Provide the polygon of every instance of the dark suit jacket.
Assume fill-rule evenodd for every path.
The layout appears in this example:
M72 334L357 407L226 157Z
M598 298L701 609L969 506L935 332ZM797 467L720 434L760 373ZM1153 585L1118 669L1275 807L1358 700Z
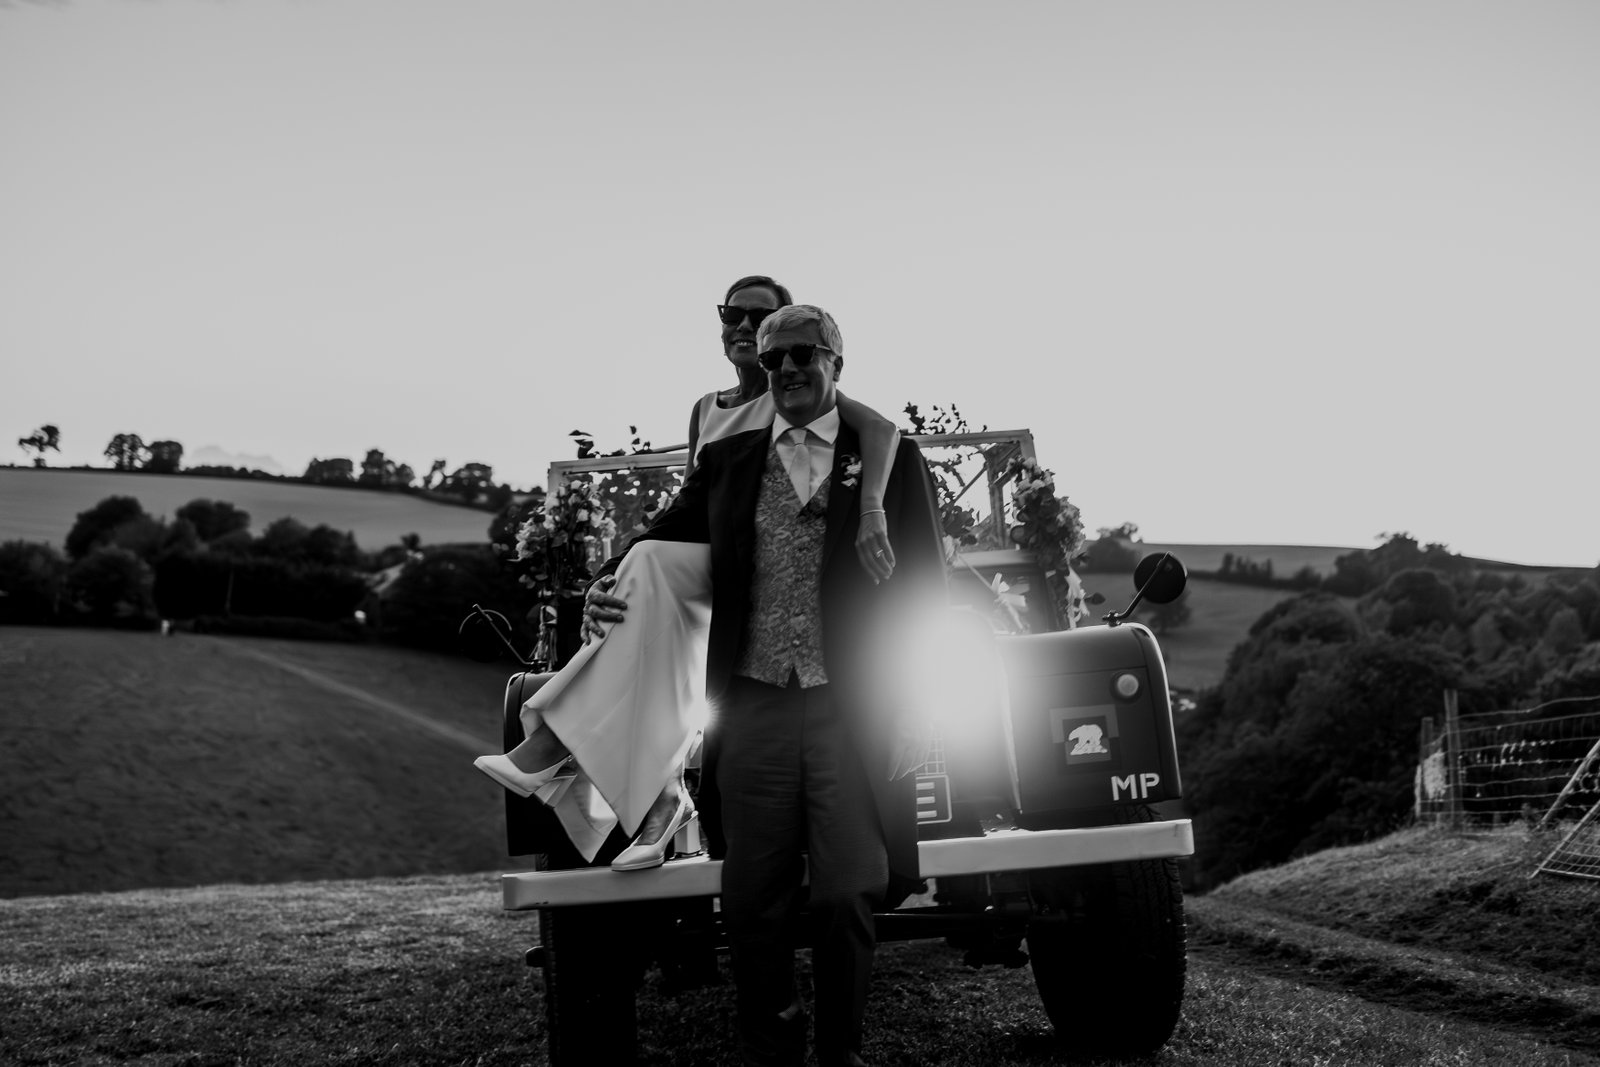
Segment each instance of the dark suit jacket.
M860 564L853 544L859 518L859 485L843 486L845 457L860 457L859 438L842 423L835 444L823 557L821 599L824 661L834 697L855 725L863 764L874 788L894 879L890 896L897 901L918 878L914 775L889 783L887 772L898 706L892 689L881 684L887 667L884 648L931 601L944 601L944 565L942 539L932 478L916 444L902 437L885 498L887 528L896 559L894 577L876 586ZM707 692L714 719L707 733L701 789L701 809L715 856L722 853L719 807L715 794L716 714L737 714L738 708L721 708L745 631L754 571L756 502L771 441L770 426L706 444L674 503L638 538L707 543L711 548L713 611L708 643ZM600 571L609 574L620 561L618 555Z

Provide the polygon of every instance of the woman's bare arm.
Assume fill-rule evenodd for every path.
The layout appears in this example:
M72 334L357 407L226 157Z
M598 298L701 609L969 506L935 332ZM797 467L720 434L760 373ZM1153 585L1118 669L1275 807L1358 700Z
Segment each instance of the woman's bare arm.
M894 555L887 533L884 499L901 434L892 422L869 407L838 393L837 398L841 420L855 431L860 439L863 453L860 504L860 519L855 544L862 565L878 582L887 579L894 570Z
M685 480L692 473L695 467L695 457L698 441L700 417L700 405L707 399L703 397L696 401L691 411L691 419L688 434L688 455L685 466L684 475Z

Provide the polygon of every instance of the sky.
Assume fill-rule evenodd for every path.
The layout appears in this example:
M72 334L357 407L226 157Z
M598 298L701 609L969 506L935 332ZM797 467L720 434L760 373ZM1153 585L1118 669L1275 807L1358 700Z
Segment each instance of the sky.
M0 441L55 423L63 436L51 465L96 464L117 432L273 461L296 474L314 457L361 457L373 447L416 469L481 461L518 489L540 483L580 428L606 446L682 443L694 398L732 383L714 311L734 278L767 273L835 315L846 343L842 390L887 414L954 404L973 427L1024 428L1091 530L1133 521L1150 542L1370 546L1399 530L1469 555L1544 566L1600 563L1594 424L1600 392L1600 4L1543 0L1019 2L547 3L536 0L0 0Z

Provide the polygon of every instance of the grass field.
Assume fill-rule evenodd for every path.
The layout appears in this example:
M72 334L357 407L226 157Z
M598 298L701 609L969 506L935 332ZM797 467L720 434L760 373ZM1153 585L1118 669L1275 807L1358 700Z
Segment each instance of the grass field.
M473 751L493 749L506 668L390 648L68 630L0 628L0 935L0 1063L301 1064L543 1064L542 978L520 960L539 935L533 915L503 913L494 874L504 868L500 796L469 767ZM1356 848L1333 850L1237 880L1189 903L1192 955L1182 1020L1154 1065L1471 1067L1600 1065L1600 884L1526 876L1549 841L1517 830L1474 836L1415 830ZM874 983L868 1059L879 1064L1025 1065L1077 1061L1051 1031L1027 968L970 970L938 941L884 945ZM734 1064L729 985L677 990L652 970L638 1000L646 1064Z
M489 869L502 863L501 793L470 766L472 755L498 750L502 690L510 668L388 647L104 631L0 627L0 783L0 896L153 887Z
M397 543L405 534L415 532L424 544L486 541L491 515L485 511L439 503L404 494L269 481L170 475L0 467L0 541L18 539L61 544L79 514L108 496L134 496L151 516L171 518L181 506L200 498L230 502L250 515L253 533L259 534L273 521L288 515L311 527L324 523L337 531L352 533L361 548L372 551Z
M229 886L0 901L0 1061L18 1064L138 1062L156 1064L545 1064L542 978L519 958L539 937L534 916L501 912L492 877L478 874L250 887ZM1228 892L1190 902L1191 959L1182 1017L1167 1047L1141 1064L1163 1067L1505 1067L1575 1067L1600 1063L1600 987L1529 966L1529 956L1497 957L1472 944L1469 927L1486 909L1469 905L1430 913L1435 928L1455 927L1461 949L1424 950L1318 923L1324 906L1370 886L1375 863L1388 884L1410 887L1413 911L1462 874L1458 840L1441 833L1342 851L1283 880L1241 880ZM871 1063L971 1067L1110 1062L1071 1057L1070 1034L1058 1041L1041 1009L1028 968L970 970L936 941L881 947L872 989L866 1055ZM722 1066L739 1062L732 1037L732 998L724 965L722 984L675 990L650 971L638 997L642 1063ZM1504 840L1477 847L1469 859L1498 890L1524 904L1498 920L1534 944L1582 937L1593 928L1593 887L1524 878L1521 842ZM1406 918L1398 909L1370 921Z
M486 869L502 863L499 797L470 766L470 755L496 749L501 690L512 667L389 647L89 630L0 627L0 691L8 695L0 722L0 827L10 847L0 851L0 896L205 884L227 879L254 882ZM1201 579L1194 582L1192 623L1162 640L1173 685L1194 689L1217 681L1227 652L1262 610L1284 594Z
M1521 825L1454 833L1417 826L1364 845L1330 849L1226 883L1204 898L1214 920L1230 909L1272 913L1285 921L1415 948L1422 954L1461 954L1551 981L1600 988L1600 882L1546 875L1528 877L1560 838L1559 832L1535 833Z
M1251 625L1266 611L1284 598L1298 595L1296 591L1243 585L1190 575L1187 590L1190 618L1185 624L1158 637L1166 661L1170 684L1177 689L1196 690L1217 684L1221 680L1229 653L1246 635ZM1085 575L1085 588L1106 596L1106 603L1093 609L1095 621L1108 610L1122 610L1131 598L1133 587L1130 574ZM1148 610L1136 610L1132 621L1147 621Z
M1191 577L1187 594L1191 615L1184 625L1160 636L1160 646L1166 659L1170 685L1192 691L1220 683L1229 653L1246 635L1251 625L1266 611L1281 600L1298 594L1294 591L1264 588ZM1114 604L1117 598L1108 597Z
M1515 826L1489 831L1455 833L1418 827L1365 845L1327 850L1279 867L1249 874L1191 903L1199 950L1244 960L1269 973L1301 975L1309 984L1352 991L1367 999L1484 1023L1503 1031L1528 1033L1595 1057L1600 1048L1600 881L1530 875L1560 836Z
M1138 544L1141 553L1168 551L1179 557L1190 572L1215 572L1221 570L1224 554L1246 559L1258 564L1272 563L1274 575L1281 579L1288 579L1307 565L1323 576L1334 574L1336 559L1358 549L1351 547L1290 545L1162 543ZM1366 545L1359 548L1372 548L1376 545Z

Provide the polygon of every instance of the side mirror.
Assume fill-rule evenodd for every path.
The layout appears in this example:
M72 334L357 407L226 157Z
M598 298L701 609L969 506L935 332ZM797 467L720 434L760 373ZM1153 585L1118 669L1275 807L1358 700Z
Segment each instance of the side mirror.
M1133 577L1136 593L1152 603L1165 604L1176 600L1185 590L1187 579L1186 567L1177 558L1169 553L1162 552L1148 555L1136 566Z
M1170 603L1182 594L1187 582L1186 568L1177 558L1168 552L1150 554L1140 561L1134 572L1135 596L1123 612L1112 612L1103 617L1108 626L1116 626L1126 619L1143 599L1159 604Z
M514 658L518 658L510 640L513 632L510 624L504 615L491 609L485 609L475 604L471 613L464 618L458 629L458 646L465 655L478 662L489 663L500 659L508 649Z

